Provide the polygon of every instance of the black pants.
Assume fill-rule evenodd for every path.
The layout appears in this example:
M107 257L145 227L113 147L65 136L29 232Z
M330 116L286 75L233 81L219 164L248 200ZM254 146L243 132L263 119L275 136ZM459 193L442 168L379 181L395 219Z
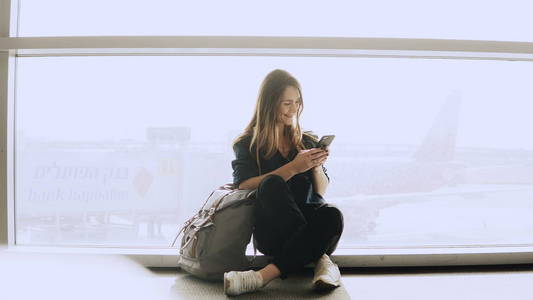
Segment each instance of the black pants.
M302 204L296 202L286 182L278 175L269 175L263 179L258 188L255 209L255 220L254 237L257 243L258 250L264 254L273 257L273 263L281 270L281 278L285 278L289 274L320 258L324 254L331 254L335 249L343 230L343 216L338 208L324 203L320 204Z

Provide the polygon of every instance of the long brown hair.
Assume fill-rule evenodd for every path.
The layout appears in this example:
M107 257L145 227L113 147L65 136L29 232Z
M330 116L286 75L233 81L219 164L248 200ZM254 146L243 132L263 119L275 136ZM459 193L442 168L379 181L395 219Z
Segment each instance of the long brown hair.
M297 89L300 95L300 105L296 114L296 123L289 126L284 126L283 135L287 137L289 141L291 149L302 150L304 147L302 140L302 132L299 123L299 119L303 109L303 98L300 84L291 74L284 70L276 69L269 73L261 83L253 117L241 135L234 140L234 145L243 139L251 136L251 141L249 150L252 154L254 146L257 164L259 168L259 172L261 175L260 156L267 159L271 157L276 153L278 145L282 138L279 134L276 126L281 95L287 87L291 86Z

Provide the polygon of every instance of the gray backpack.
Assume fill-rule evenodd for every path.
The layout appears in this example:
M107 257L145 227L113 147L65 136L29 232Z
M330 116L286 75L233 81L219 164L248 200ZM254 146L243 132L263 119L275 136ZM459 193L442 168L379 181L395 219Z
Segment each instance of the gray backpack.
M256 190L236 190L233 185L227 184L213 191L197 214L187 221L176 236L171 246L173 248L179 235L183 233L179 254L178 266L187 272L200 278L210 280L223 280L223 273L234 270L239 271L250 269L251 263L246 256L245 252L253 231L253 205Z

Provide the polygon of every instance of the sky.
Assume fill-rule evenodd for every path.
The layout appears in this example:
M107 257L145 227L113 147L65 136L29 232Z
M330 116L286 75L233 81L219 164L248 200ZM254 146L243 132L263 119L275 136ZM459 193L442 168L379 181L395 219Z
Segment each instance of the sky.
M461 96L457 142L457 147L489 147L519 149L533 149L533 141L524 138L533 124L529 114L533 109L533 93L529 80L533 75L533 64L526 62L482 61L427 59L269 57L218 57L127 56L123 57L19 57L17 77L16 110L17 131L30 138L71 141L126 140L146 141L146 127L190 127L192 142L223 142L242 131L251 118L260 84L266 74L276 68L286 69L301 82L304 105L301 123L305 130L311 130L320 135L337 134L336 143L367 144L419 144L430 129L447 97L457 91Z
M260 82L270 70L277 68L288 70L302 83L306 108L302 118L303 126L320 134L337 134L336 143L418 144L431 127L434 118L450 93L458 90L463 97L457 141L459 146L519 148L533 149L532 143L523 138L531 126L527 113L531 108L532 92L527 81L533 73L532 63L525 62L477 61L410 59L239 57L73 57L19 58L17 78L17 131L28 137L65 140L144 139L147 127L185 126L191 128L193 141L225 141L242 130L251 117ZM200 35L331 36L533 41L533 19L529 17L533 4L524 0L494 1L471 0L424 1L420 0L333 1L271 1L259 3L241 0L224 1L118 0L73 1L69 0L20 0L19 36Z

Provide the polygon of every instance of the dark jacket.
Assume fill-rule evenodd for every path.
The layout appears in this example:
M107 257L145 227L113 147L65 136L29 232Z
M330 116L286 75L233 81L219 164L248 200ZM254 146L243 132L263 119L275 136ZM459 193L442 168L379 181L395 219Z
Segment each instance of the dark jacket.
M268 161L264 157L260 157L261 173L260 175L255 155L255 146L252 150L253 154L249 152L249 147L251 140L251 135L241 140L233 146L236 158L232 163L234 184L237 186L242 182L250 178L268 173L281 167L294 159L297 154L295 148L290 152L287 160L278 150ZM324 199L317 193L313 191L312 174L312 169L305 172L297 174L287 181L289 187L298 204L314 204L323 203ZM303 137L303 142L305 149L316 147L317 142L316 138L310 137L311 133L307 132ZM326 169L323 167L324 172L329 180Z

